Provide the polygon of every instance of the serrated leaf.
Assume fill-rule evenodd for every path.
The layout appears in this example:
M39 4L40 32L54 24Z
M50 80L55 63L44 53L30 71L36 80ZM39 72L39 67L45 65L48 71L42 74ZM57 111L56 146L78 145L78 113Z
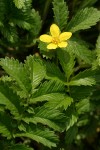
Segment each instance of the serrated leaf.
M14 116L16 119L17 117L17 119L21 117L21 113L23 110L23 109L20 105L20 100L18 96L14 93L12 89L9 88L7 84L3 84L1 81L0 86L0 104L3 105L8 109L9 109Z
M80 85L82 86L71 86L70 89L70 93L73 98L73 99L77 99L78 100L86 98L90 96L93 91L94 88L91 86L84 86Z
M54 18L55 22L59 27L62 31L66 26L67 24L67 21L69 13L68 8L65 2L63 1L65 0L54 0L53 2L53 6Z
M76 114L72 114L67 120L66 131L76 123L78 118Z
M74 76L70 82L67 84L72 85L77 85L78 86L82 85L87 86L91 86L96 84L96 80L95 76L96 72L90 69L86 69L85 71L81 72L80 72L75 76Z
M0 112L0 134L3 134L1 135L8 138L6 139L11 139L12 137L12 129L13 131L12 125L12 121L10 117L8 117L10 116L4 113Z
M40 85L36 92L34 93L34 97L41 96L45 94L47 94L59 92L63 92L65 88L63 83L62 83L58 81L50 80L51 81L46 81Z
M67 51L60 49L57 50L58 59L60 60L60 65L61 63L62 68L64 71L68 81L69 78L72 74L74 70L73 67L74 69L75 61L74 60L75 58L73 54L67 52Z
M67 51L76 55L76 57L80 58L82 60L87 63L91 64L92 63L94 58L92 53L88 48L84 42L85 41L79 40L81 39L71 38L72 39L67 42L69 43L66 49Z
M9 42L14 43L18 41L18 36L17 32L16 27L12 26L9 24L4 24L1 28L1 32L2 34Z
M68 83L68 85L72 86L73 85L81 86L82 85L87 86L91 86L96 84L95 79L93 78L88 77L86 78L75 80L73 80Z
M48 101L52 101L50 100L55 101L57 98L58 100L61 99L59 100L63 99L65 94L59 93L60 92L56 93L58 92L54 93L47 93L36 97L32 96L30 99L30 104L33 103L33 104L39 102Z
M23 121L24 121L29 124L29 122L34 123L35 124L40 123L49 127L55 130L56 131L61 131L62 130L59 125L59 124L64 117L64 115L57 110L56 109L52 109L48 107L40 107L42 108L37 108L35 111L35 115L34 113L33 117L26 117L26 115L23 119Z
M46 61L46 76L47 74L46 78L49 79L51 79L56 81L64 83L65 82L65 78L64 74L60 71L59 67L55 65L55 64L48 61L47 63Z
M83 99L79 101L76 105L76 109L79 115L80 114L87 112L90 112L88 111L92 110L93 107L89 99L87 98L88 99Z
M79 129L75 126L71 126L73 127L69 128L69 131L68 129L66 133L65 140L66 144L71 144L75 137L76 137L78 130Z
M27 93L28 91L29 89L30 91L31 86L30 88L31 84L30 86L30 81L26 71L25 70L22 63L19 63L18 60L16 60L12 58L11 59L6 57L5 59L2 58L0 62L0 64L2 67L6 72L7 73L16 81L21 89Z
M45 104L46 106L57 109L57 108L61 108L61 107L66 110L68 107L69 106L70 106L73 101L73 99L72 98L65 95L63 95L62 99L60 98L59 100L58 98L54 100L51 100Z
M50 147L48 148L55 147L56 147L56 143L58 140L57 136L53 133L55 132L49 130L45 128L46 129L42 129L36 128L35 130L34 126L32 127L31 128L30 132L22 133L15 134L15 137L26 137L32 140L34 140L39 143L41 143L45 146Z
M39 14L39 12L34 9L32 9L30 17L29 22L32 26L31 30L30 30L34 36L37 36L39 34L42 24L41 18Z
M72 19L69 23L67 27L67 30L73 32L75 32L79 30L87 29L96 24L100 19L100 10L99 12L96 8L90 7L92 8L87 8L83 9L78 12L77 13Z
M25 62L25 65L24 66L27 73L30 79L32 90L33 92L34 88L35 88L39 85L41 81L45 76L45 67L41 59L37 57L31 56L32 55L28 56Z
M13 2L14 2L16 7L19 9L22 9L20 8L24 7L25 0L13 0Z

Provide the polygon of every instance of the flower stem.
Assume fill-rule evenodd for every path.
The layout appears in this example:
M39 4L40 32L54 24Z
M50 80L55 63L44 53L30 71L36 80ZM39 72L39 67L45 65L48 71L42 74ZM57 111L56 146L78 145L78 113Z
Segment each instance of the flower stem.
M50 4L52 0L46 0L46 2L44 7L43 18L42 16L43 20L43 24L46 19L49 9Z

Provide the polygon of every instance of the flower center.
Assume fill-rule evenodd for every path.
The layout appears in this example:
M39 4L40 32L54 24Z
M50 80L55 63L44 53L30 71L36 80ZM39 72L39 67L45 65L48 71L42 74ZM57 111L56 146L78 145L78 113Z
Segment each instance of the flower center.
M57 44L60 42L59 38L57 37L53 37L52 39L52 43Z

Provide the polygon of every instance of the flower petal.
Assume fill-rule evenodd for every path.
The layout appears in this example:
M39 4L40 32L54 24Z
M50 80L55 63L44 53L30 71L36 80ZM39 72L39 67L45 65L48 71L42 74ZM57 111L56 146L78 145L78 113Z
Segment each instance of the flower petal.
M69 44L66 42L61 42L57 45L61 48L63 48L67 46Z
M64 41L68 39L72 36L72 33L70 32L64 32L62 33L61 33L59 37L60 41Z
M44 34L40 36L40 40L43 42L50 43L52 41L52 37L50 35Z
M56 49L57 47L57 45L52 43L50 43L47 47L47 49Z
M56 24L52 24L50 27L50 32L53 38L54 37L58 37L60 33L60 29L59 28Z

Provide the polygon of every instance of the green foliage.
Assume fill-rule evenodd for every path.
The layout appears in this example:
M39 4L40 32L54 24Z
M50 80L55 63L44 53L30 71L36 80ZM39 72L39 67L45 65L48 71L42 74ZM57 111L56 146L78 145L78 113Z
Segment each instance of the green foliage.
M12 146L11 145L10 150L35 150L32 148L30 148L22 144L17 144Z
M83 9L78 12L77 13L72 19L67 26L67 30L72 31L70 32L75 32L79 30L87 29L96 24L96 21L97 23L100 19L100 12L95 8L87 8Z
M69 42L69 44L66 50L69 52L70 52L76 55L76 57L77 57L82 60L86 62L84 63L88 63L91 64L91 63L93 60L93 56L92 52L88 49L87 45L85 44L83 40L78 39L74 38L73 38L67 42Z
M89 147L94 150L99 150L100 146L99 138L100 126L100 71L100 36L97 32L99 31L99 23L95 24L100 20L100 12L98 9L98 0L83 0L82 2L77 0L69 1L65 0L47 0L49 1L41 0L35 1L29 0L0 0L0 51L1 55L0 62L0 136L0 148L6 150L56 150L73 150L71 149L80 150L89 149ZM39 40L40 34L48 34L49 28L52 23L57 24L62 32L73 32L72 37L68 41L68 46L64 48L59 48L51 50L47 49L47 44ZM39 14L43 14L40 18ZM82 31L84 29L88 30Z
M20 9L25 6L24 2L25 4L25 0L13 0L13 2L14 2L16 7Z
M60 28L62 30L66 27L69 13L68 8L68 7L64 1L65 0L54 0L53 2L53 6L54 18L55 22Z
M32 1L30 0L24 1L26 0L12 0L14 1L1 0L0 5L0 6L2 9L0 11L0 30L3 36L4 37L0 40L3 42L3 46L5 42L4 42L5 40L8 41L11 46L16 45L14 44L20 45L20 43L18 43L18 39L22 44L24 34L19 34L18 31L19 30L24 33L26 29L28 31L30 32L24 37L28 36L27 37L27 41L26 43L32 42L34 40L32 39L30 41L29 36L32 32L32 38L35 37L38 35L41 27L41 19L38 12L31 8L31 5Z

